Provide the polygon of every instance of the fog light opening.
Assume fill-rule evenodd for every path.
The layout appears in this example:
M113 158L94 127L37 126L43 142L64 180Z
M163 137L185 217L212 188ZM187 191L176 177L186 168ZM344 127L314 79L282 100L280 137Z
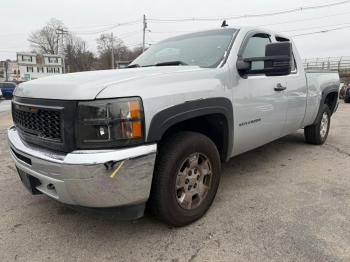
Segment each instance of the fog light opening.
M47 185L47 189L50 190L55 190L55 186L51 183Z

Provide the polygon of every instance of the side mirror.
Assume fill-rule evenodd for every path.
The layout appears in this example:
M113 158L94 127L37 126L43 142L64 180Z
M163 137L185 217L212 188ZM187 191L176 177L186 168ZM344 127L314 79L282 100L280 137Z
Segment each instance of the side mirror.
M262 74L266 74L266 76L277 76L290 75L292 68L292 62L293 57L292 52L292 44L289 42L282 42L276 43L267 44L265 50L265 57L242 58L238 60L236 65L238 70L241 74L247 75ZM264 62L264 69L252 69L252 62Z

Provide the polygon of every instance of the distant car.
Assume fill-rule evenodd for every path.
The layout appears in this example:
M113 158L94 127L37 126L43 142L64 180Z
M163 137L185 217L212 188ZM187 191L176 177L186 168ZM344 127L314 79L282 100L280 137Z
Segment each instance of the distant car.
M339 92L339 97L340 99L344 99L345 91L345 90L347 87L347 85L343 83L340 83Z
M12 99L13 93L16 87L16 84L12 82L2 82L4 83L0 83L0 88L2 95L5 99Z
M350 103L350 84L345 88L344 93L344 102L346 103Z

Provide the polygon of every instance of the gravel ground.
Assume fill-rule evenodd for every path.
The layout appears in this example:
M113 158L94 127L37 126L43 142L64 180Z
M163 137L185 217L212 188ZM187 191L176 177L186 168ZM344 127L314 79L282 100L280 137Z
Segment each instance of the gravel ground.
M175 229L169 228L148 216L136 221L120 222L109 217L82 213L69 208L44 196L31 196L20 183L7 150L5 129L10 125L11 119L8 113L0 113L0 205L1 209L0 224L0 261L189 261L350 261L350 110L350 104L341 104L339 110L332 119L332 126L327 143L322 146L305 145L302 132L298 132L238 157L223 165L222 181L214 204L204 218L189 226Z

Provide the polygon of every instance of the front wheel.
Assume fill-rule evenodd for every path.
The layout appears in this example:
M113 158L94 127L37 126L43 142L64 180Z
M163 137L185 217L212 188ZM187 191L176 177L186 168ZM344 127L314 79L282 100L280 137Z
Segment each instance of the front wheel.
M304 134L306 142L312 144L319 145L323 144L326 140L328 136L330 125L331 116L331 112L328 106L327 105L323 105L322 111L320 115L319 115L316 123L312 125L308 126L304 128Z
M212 204L216 194L220 179L220 159L218 151L214 143L207 137L199 133L191 132L181 132L170 137L161 145L158 152L152 187L151 197L149 205L153 214L164 222L172 226L183 226L191 223L203 216Z

